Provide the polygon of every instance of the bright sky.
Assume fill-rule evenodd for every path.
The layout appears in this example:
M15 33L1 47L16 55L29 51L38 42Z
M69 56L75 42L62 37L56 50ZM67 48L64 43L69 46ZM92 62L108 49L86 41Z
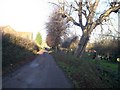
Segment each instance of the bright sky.
M6 25L10 25L13 28L18 31L33 32L35 34L39 31L40 31L43 37L44 40L45 34L45 24L47 21L47 17L49 16L50 12L50 3L48 6L48 0L4 0L0 0L0 26ZM49 0L50 1L52 0Z
M32 32L34 33L34 37L35 39L35 35L38 31L39 32L42 34L43 39L45 39L46 32L45 31L45 23L47 22L48 18L48 17L52 11L53 8L51 4L47 2L54 2L58 0L0 0L0 26L10 25L13 28L18 31ZM75 31L79 31L76 33L82 33L78 30ZM79 29L81 28L76 27Z

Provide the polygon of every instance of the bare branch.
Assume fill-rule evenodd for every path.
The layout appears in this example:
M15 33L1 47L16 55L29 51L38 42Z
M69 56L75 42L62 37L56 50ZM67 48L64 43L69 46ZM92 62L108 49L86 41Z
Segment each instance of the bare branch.
M76 22L73 18L74 17L72 17L67 14L65 14L67 18L67 22L69 22L70 21L74 23L72 24L74 24L81 27L79 23Z
M102 24L100 24L101 30L102 35L103 33L103 29L104 31Z
M88 1L84 2L86 3L86 7L89 12L90 12L90 8L88 4Z
M73 6L71 7L75 10L73 11L78 11L80 10Z
M47 2L54 5L59 7L61 6L57 4L52 2Z
M114 31L118 33L119 35L120 33L120 32L116 30L111 20L109 20L112 27L113 27Z
M88 24L90 21L91 23L94 17L95 13L95 12L99 3L99 0L97 0L93 3L95 4L91 4L90 9L91 11L88 16Z
M75 0L74 0L77 5L78 6L79 6L78 2Z
M92 11L93 7L92 0L90 0L88 1L89 5L90 13Z
M87 20L87 15L86 10L83 10L82 13L85 17Z
M79 11L79 9L75 7L71 4L72 5L64 5L69 8L70 8L69 14L69 16L71 12L73 8L74 11Z
M80 1L79 4L79 12L78 10L79 22L81 26L82 26L82 1ZM81 27L81 28L82 28L82 27Z
M72 7L72 3L70 7L69 16L71 13Z
M111 13L116 11L120 9L120 2L119 5L112 7L110 7L107 11L100 15L99 19L97 20L99 20L98 23L98 24L104 20L107 18L105 17L108 17Z
M96 0L93 5L93 14L95 12L98 6L99 2L99 0Z

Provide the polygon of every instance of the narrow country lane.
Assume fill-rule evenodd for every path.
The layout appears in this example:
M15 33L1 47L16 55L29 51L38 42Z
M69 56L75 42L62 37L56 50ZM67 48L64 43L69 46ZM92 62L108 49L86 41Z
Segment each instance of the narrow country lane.
M50 54L47 53L39 55L35 60L32 61L32 62L25 65L10 75L6 77L3 78L3 83L2 81L3 87L4 88L72 88L72 84L71 83L66 77L60 68L58 67L53 58Z

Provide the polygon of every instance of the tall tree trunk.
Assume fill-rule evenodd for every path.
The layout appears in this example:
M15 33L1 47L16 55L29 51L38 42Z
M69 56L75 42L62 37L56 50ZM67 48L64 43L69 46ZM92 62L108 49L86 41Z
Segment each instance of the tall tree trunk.
M77 48L75 52L75 56L77 57L81 57L83 53L85 50L87 44L89 40L89 35L85 35L83 34L80 40Z

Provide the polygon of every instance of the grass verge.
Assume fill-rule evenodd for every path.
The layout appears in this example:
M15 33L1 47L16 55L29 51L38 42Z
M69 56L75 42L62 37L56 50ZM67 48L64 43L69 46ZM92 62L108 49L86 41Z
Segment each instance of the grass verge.
M72 81L75 88L114 88L118 87L117 84L118 86L118 81L115 79L111 79L111 73L112 73L114 72L110 72L106 74L105 73L105 72L102 72L104 71L107 69L105 68L109 68L109 71L113 70L116 74L117 65L116 67L116 64L105 62L107 63L103 63L97 62L96 61L86 57L82 58L82 60L79 60L81 59L75 57L71 54L67 54L58 52L53 52L52 54L54 57L57 63L63 70L70 80ZM114 77L117 78L117 77L118 76ZM101 69L102 71L101 73ZM101 68L98 68L99 67Z

